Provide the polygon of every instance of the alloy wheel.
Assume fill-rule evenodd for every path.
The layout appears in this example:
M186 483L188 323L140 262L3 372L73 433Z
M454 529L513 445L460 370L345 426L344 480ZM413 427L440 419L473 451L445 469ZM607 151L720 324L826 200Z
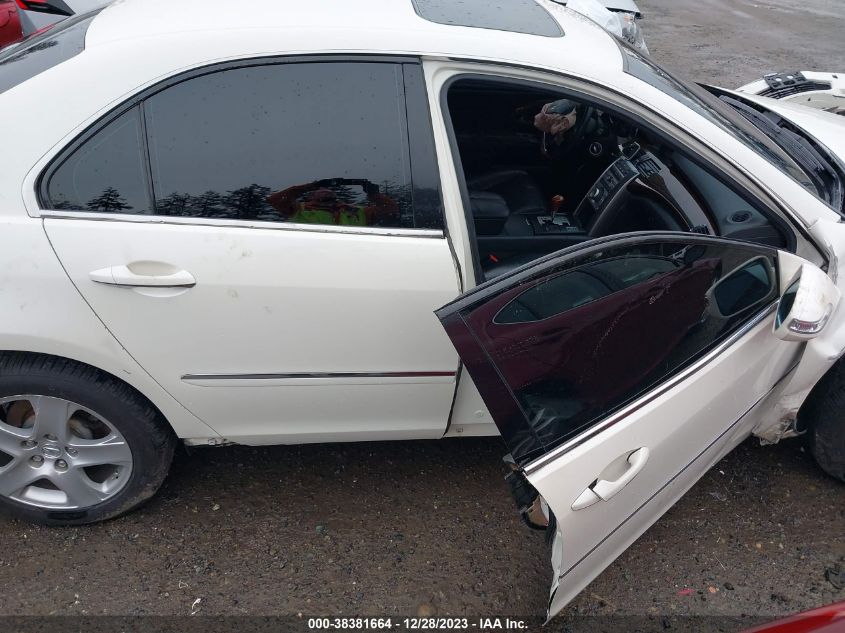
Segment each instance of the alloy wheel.
M65 399L41 395L20 395L0 399L0 495L22 503L47 509L83 509L102 503L117 494L128 482L133 466L132 452L126 440L116 427L102 416L85 407Z

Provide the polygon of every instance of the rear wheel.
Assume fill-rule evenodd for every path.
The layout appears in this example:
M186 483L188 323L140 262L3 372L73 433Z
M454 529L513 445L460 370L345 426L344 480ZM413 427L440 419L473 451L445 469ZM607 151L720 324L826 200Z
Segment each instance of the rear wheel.
M84 524L115 517L141 504L154 494L166 476L177 440L157 410L131 387L96 369L67 360L41 355L11 354L0 356L0 508L16 517L52 525Z
M840 360L829 371L815 387L799 412L800 427L806 429L809 450L824 471L845 483L845 363Z

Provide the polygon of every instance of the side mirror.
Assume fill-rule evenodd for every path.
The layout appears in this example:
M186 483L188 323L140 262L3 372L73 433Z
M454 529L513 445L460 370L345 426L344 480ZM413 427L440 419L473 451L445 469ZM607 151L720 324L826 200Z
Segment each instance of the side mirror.
M777 295L777 276L768 256L759 256L748 261L722 277L707 293L709 309L713 314L723 319L732 317L751 308L769 305L774 301Z
M779 301L774 326L774 336L787 341L804 341L812 339L821 333L839 303L841 293L831 279L819 268L808 262L803 262L797 273L787 285Z

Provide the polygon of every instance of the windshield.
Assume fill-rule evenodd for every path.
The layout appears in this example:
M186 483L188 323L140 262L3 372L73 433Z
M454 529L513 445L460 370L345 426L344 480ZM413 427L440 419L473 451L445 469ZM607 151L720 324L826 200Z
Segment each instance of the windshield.
M727 105L697 85L681 81L629 46L625 42L619 41L623 56L625 72L647 83L692 109L762 156L779 169L817 196L818 192L805 170L780 146L758 128Z
M69 18L48 29L37 32L17 45L13 45L0 52L0 94L81 53L85 47L85 35L92 21L100 11L98 10Z

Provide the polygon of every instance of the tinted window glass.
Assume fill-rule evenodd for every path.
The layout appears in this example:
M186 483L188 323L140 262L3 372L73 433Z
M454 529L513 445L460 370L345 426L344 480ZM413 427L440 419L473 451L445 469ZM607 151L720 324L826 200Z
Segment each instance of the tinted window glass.
M495 318L495 323L513 323L537 321L560 315L569 310L581 307L612 293L648 280L660 274L673 270L676 266L675 260L645 256L632 256L616 259L598 261L549 279L527 290L507 304Z
M143 136L139 108L136 107L117 118L84 144L62 163L49 179L47 190L51 208L109 213L122 213L139 214L150 213L152 208L150 200L146 166L143 156Z
M550 280L541 286L536 286L528 290L507 304L494 319L497 324L517 323L543 320L559 315L569 310L579 307L609 294L612 290L600 280L583 271L571 271Z
M749 262L720 281L714 293L717 306L722 315L729 316L736 314L754 305L769 294L772 286L771 271L763 257Z
M627 242L624 246L593 247L590 253L551 260L539 271L530 269L510 280L480 289L452 307L438 312L516 459L530 459L574 436L678 372L736 331L748 318L777 299L775 250L715 243L678 240Z
M443 228L443 215L439 173L433 137L433 130L428 103L428 99L421 65L406 63L403 67L405 92L411 154L414 216L416 228L424 228L439 229Z
M534 0L413 0L415 11L421 17L431 22L449 25L473 27L530 34L551 37L560 37L564 34L556 20Z
M85 46L85 34L98 11L67 19L42 34L35 35L19 44L5 49L0 55L0 94L5 91L75 56L83 51Z
M185 81L149 98L145 104L156 207L158 214L338 225L411 228L415 227L401 65L374 63L315 63L255 66L221 71Z

